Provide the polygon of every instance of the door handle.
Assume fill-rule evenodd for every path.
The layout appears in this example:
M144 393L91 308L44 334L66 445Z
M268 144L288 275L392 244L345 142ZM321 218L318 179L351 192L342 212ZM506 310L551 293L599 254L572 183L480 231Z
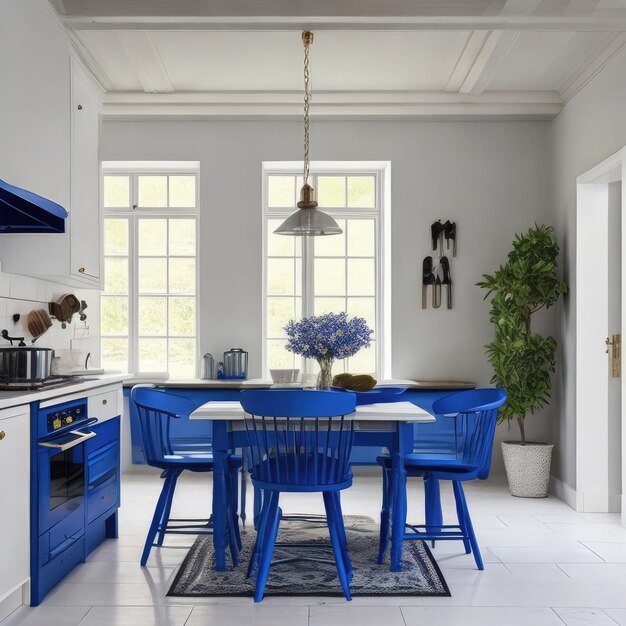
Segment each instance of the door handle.
M621 334L617 334L607 337L605 341L606 348L605 352L609 355L609 362L610 376L613 378L619 378L621 375Z
M68 434L75 435L77 438L65 443L55 443L54 441L40 442L39 446L53 449L61 451L66 451L82 443L91 438L96 436L97 433L93 432L70 431Z

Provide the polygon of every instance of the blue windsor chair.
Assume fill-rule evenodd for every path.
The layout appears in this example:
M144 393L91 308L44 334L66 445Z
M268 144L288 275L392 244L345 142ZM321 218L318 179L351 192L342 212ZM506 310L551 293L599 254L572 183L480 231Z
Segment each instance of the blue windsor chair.
M295 558L278 560L271 563L282 512L278 505L280 492L322 492L329 533L340 583L346 599L351 600L349 585L352 573L340 501L340 491L349 487L353 481L349 461L355 428L352 419L356 403L355 395L351 393L326 391L274 390L259 390L241 392L241 404L245 412L245 426L249 444L245 451L253 485L263 493L262 506L256 541L248 570L249 577L257 567L254 598L257 602L262 600L271 565L299 560ZM316 561L321 559L307 558Z
M170 515L176 484L179 477L185 470L196 472L211 472L213 468L213 457L210 445L195 445L190 442L184 444L173 442L170 434L172 419L187 419L197 406L187 398L149 387L137 386L131 390L131 401L135 403L139 420L142 442L147 464L161 469L164 482L147 536L140 564L145 567L153 546L162 547L166 534L209 534L213 531L211 519L171 519ZM236 563L241 546L237 513L235 509L229 517L230 530L229 534L231 554ZM236 502L238 469L242 466L241 457L233 455L229 460L229 475L228 486L230 502ZM177 525L169 525L173 521ZM182 444L183 448L175 447Z
M489 475L498 410L505 402L508 394L502 389L487 388L459 392L443 397L433 403L433 414L455 420L454 444L455 455L411 453L404 455L404 463L408 476L437 481L448 480L452 482L458 521L457 525L422 525L406 524L406 531L401 540L462 540L467 554L473 553L477 568L483 571L484 565L472 524L462 482L476 479L485 480ZM385 456L378 459L383 469L383 499L378 562L382 563L387 548L391 513L389 504L392 500L391 459Z

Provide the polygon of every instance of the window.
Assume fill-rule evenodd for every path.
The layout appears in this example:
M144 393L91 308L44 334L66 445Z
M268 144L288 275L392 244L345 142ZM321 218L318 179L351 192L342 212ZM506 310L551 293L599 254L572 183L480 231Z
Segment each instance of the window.
M192 378L196 376L197 356L197 245L196 241L198 200L197 185L197 171L163 171L111 169L103 169L104 243L104 291L101 296L101 367L139 373L168 372L171 378Z
M381 345L387 337L383 282L384 270L383 221L384 177L389 165L374 167L368 164L340 164L312 170L311 184L316 188L319 208L334 216L344 233L337 236L300 238L273 234L274 230L294 209L303 179L297 173L298 164L282 164L276 167L266 164L264 169L265 255L265 361L267 369L297 367L307 371L317 371L317 365L286 351L284 327L288 320L331 312L346 311L349 316L363 317L374 332L371 347L344 361L336 362L333 372L371 373L383 376L389 368Z

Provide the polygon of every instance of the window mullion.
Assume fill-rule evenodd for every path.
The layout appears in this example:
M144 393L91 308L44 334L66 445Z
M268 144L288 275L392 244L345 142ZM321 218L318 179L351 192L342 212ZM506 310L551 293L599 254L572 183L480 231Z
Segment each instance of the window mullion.
M139 370L138 329L138 253L138 229L137 216L133 215L129 220L129 241L131 248L129 256L130 266L129 294L130 324L129 348L132 352L132 362L130 365L132 374L137 374Z

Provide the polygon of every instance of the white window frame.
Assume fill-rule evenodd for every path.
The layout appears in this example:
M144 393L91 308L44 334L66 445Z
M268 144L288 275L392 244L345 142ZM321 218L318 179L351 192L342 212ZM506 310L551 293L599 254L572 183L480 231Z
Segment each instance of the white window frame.
M375 218L378 233L376 253L376 324L375 335L377 344L376 357L376 370L380 379L390 379L392 375L391 368L391 167L390 161L315 161L310 164L310 174L314 177L318 175L348 176L373 175L376 179L376 209L364 210L346 208L341 210L334 209L327 212L337 219L346 219L357 217ZM302 163L297 161L280 162L262 162L262 265L263 269L262 284L262 361L265 374L270 375L267 360L267 277L268 255L267 244L269 219L284 219L294 211L296 207L268 208L267 176L284 175L302 175ZM303 279L302 290L303 307L305 316L313 315L314 300L312 284L306 284ZM302 242L303 276L312 277L313 254L308 252L308 237L304 237ZM303 359L303 372L308 373L309 359Z
M200 249L199 235L200 231L200 162L163 162L103 161L101 169L101 203L103 218L128 218L129 255L128 320L129 325L128 329L129 355L128 363L129 373L135 375L150 374L139 371L138 284L138 246L137 217L150 219L167 218L194 218L196 225L196 244L195 248L196 272L195 298L196 302L194 376L198 377L199 369L200 339L200 314L199 310L200 296ZM138 205L138 179L139 175L194 175L196 184L196 209L164 207L143 208ZM124 175L130 177L130 208L105 208L103 195L104 185L104 176Z

